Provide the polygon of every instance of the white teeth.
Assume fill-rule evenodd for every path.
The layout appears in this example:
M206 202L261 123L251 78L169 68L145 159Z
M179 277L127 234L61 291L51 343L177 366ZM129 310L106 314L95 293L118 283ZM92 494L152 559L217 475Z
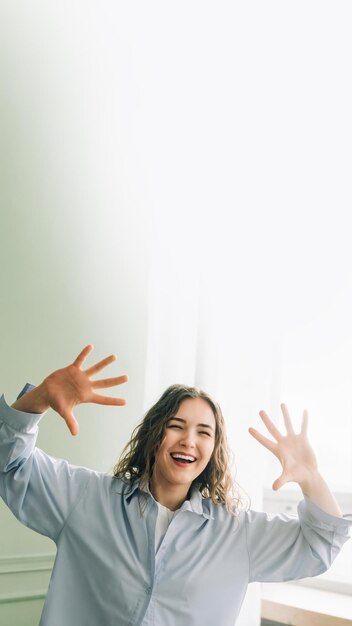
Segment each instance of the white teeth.
M176 459L178 458L191 461L195 461L196 460L192 457L187 455L175 454L171 454L172 457Z

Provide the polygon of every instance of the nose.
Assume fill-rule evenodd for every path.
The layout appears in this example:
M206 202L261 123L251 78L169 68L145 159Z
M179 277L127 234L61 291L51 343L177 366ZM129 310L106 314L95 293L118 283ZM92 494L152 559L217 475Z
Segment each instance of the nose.
M180 444L181 444L188 448L194 448L195 446L195 438L194 434L190 431L184 431L180 440Z

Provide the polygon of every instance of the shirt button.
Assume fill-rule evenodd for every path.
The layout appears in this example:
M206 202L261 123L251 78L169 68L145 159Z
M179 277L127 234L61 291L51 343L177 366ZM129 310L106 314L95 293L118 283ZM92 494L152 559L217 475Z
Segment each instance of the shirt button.
M153 589L149 586L146 586L145 590L147 594L150 594L152 590Z

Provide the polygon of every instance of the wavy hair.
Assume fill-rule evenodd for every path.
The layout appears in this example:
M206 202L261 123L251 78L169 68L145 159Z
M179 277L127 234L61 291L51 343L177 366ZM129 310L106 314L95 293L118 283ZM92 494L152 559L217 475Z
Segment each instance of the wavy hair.
M127 478L132 486L139 478L144 485L148 485L149 481L152 476L155 459L155 453L164 438L167 422L177 411L182 401L189 398L193 399L200 398L206 401L210 406L213 412L216 424L215 443L212 455L207 465L201 473L193 482L203 496L211 499L214 504L224 504L227 511L236 517L243 505L238 486L231 473L231 467L233 463L233 457L228 445L224 419L219 405L205 392L197 387L191 387L179 384L175 384L168 387L157 402L150 408L140 422L134 429L130 440L123 449L119 459L113 470L114 477Z

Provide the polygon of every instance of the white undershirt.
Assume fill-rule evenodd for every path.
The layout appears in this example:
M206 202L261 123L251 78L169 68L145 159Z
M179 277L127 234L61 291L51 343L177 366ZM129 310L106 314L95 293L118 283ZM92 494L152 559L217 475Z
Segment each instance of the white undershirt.
M158 508L158 513L155 530L155 553L157 552L169 526L173 518L179 509L172 511L163 505L157 502Z

